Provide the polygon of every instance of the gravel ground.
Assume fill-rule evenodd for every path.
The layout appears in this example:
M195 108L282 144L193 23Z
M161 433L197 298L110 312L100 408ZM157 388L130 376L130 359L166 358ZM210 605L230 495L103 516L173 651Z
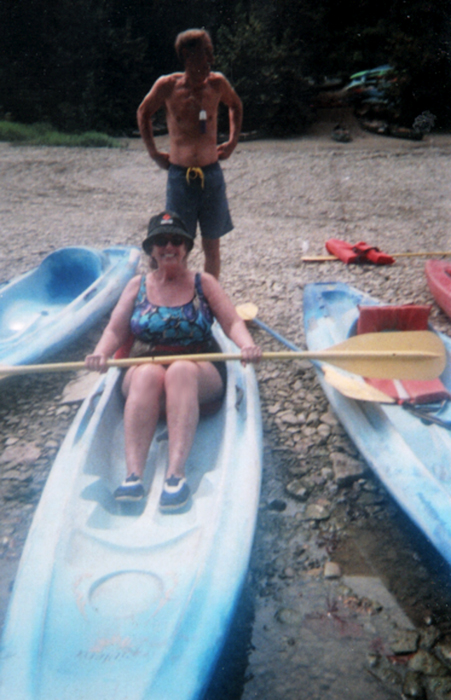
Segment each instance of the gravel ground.
M209 697L219 700L266 698L273 700L331 700L398 697L451 698L451 631L449 570L370 472L329 408L312 368L306 363L262 365L257 369L264 420L264 458L261 506L248 583ZM340 279L392 303L432 302L424 274L424 258L401 258L391 267L345 266L340 263L302 263L303 253L323 253L326 239L365 240L388 252L451 250L448 230L451 217L451 136L430 134L419 143L369 135L350 122L351 143L337 143L330 138L333 122L320 123L303 139L242 142L224 168L235 229L222 241L222 283L237 305L249 301L258 305L260 318L295 343L303 347L302 293L305 283ZM4 241L0 253L0 284L39 263L50 250L73 244L104 246L117 243L140 244L150 215L160 211L164 202L165 174L152 165L140 142L131 140L123 150L14 147L0 143L0 207ZM10 380L0 393L0 441L4 448L0 458L0 623L4 617L11 586L31 519L53 459L79 405L61 401L68 375L37 375ZM57 359L80 360L95 343L101 329L95 329ZM252 334L265 349L279 350L277 342L253 325ZM346 482L338 481L333 466L340 458L355 475ZM450 323L435 306L432 313L435 326L449 333ZM198 243L192 253L192 267L202 267Z

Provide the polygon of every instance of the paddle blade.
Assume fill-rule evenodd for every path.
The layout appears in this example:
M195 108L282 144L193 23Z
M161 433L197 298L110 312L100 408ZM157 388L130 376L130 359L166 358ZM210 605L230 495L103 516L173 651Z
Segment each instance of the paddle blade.
M359 375L370 378L431 380L437 377L443 372L446 365L446 351L441 340L435 333L428 331L402 331L394 332L370 333L354 336L339 344L321 353L321 359L341 368Z
M257 315L258 311L258 307L251 302L247 302L240 305L236 307L236 310L241 319L245 321L250 321L254 320Z
M368 384L361 378L357 379L353 377L345 375L329 366L323 365L321 367L324 377L327 382L342 394L355 400L368 401L382 403L395 403L395 399L372 386Z

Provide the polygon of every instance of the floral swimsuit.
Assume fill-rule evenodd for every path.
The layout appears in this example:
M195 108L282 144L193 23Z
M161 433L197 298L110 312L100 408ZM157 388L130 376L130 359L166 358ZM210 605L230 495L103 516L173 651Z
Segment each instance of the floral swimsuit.
M146 276L143 275L130 322L131 331L135 339L131 355L173 354L192 353L221 352L212 332L212 327L214 320L213 314L203 292L201 282L201 273L195 274L194 295L191 301L179 306L159 306L152 303L147 299L146 290ZM225 362L214 362L215 366L218 370L225 385L226 371Z

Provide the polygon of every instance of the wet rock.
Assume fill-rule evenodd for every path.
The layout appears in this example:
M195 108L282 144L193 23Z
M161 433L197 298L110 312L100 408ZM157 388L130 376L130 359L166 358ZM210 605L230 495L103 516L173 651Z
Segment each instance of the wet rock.
M283 512L286 508L287 506L286 501L285 501L281 499L275 499L268 503L268 510L279 512Z
M402 675L395 670L390 662L385 657L378 654L369 654L367 658L368 665L368 669L372 675L380 681L384 685L391 689L395 688L401 690L402 686Z
M303 616L300 612L290 608L281 608L275 613L276 620L280 623L284 625L301 625L303 618Z
M431 625L430 627L421 631L420 647L427 650L431 650L436 644L442 635L440 630L435 627ZM440 658L443 662L448 655L449 654L445 653L444 658ZM439 652L437 650L437 656L439 656ZM451 658L449 660L451 663Z
M54 450L58 448L60 443L55 440L51 439L46 442L44 447L48 450Z
M304 418L303 416L297 417L294 413L289 411L285 413L279 414L280 419L283 423L294 426L297 426L304 422Z
M289 566L287 566L280 575L280 578L285 579L291 579L295 577L295 572L293 568Z
M5 444L7 447L16 444L19 440L19 438L15 437L8 437L5 442Z
M341 577L342 573L341 568L339 564L335 562L326 562L323 573L325 579L337 579Z
M420 650L409 659L408 664L408 668L413 671L420 672L428 676L434 676L443 677L447 675L447 669L433 654L425 650Z
M2 479L2 495L5 501L9 501L28 502L33 499L35 493L31 486L32 482L32 477L27 475L22 478L18 473L17 478L9 479Z
M330 454L335 481L341 486L346 486L361 478L365 471L364 467L360 462L345 454L340 452L334 452Z
M286 486L286 490L289 495L296 499L300 501L306 501L309 495L309 491L304 484L300 479L296 479L289 482Z
M317 431L318 435L324 440L325 440L329 437L331 433L331 430L330 426L324 423L322 423L318 426Z
M5 449L0 457L0 464L7 464L15 466L22 464L32 464L40 457L41 451L34 441L24 445L17 445L17 443L11 444Z
M304 519L309 520L320 521L329 519L331 514L330 509L330 503L326 502L316 502L318 503L309 504L306 509L304 515Z
M70 406L65 404L65 405L60 406L55 412L56 416L60 416L69 415L71 414L71 408Z
M310 468L304 461L298 460L297 459L289 465L288 470L289 474L293 476L298 478L304 476L309 472Z
M326 413L322 414L320 418L321 422L326 424L330 426L331 427L337 426L339 424L337 419L335 416L335 414L330 411L326 412Z
M394 654L408 654L416 652L418 648L419 634L416 630L399 630L390 642L390 647Z
M448 669L451 669L451 643L444 643L434 646L434 653L442 663L446 665Z
M410 671L407 671L403 682L402 689L403 695L407 698L411 698L419 700L424 700L426 696L425 690L422 682L422 678L421 674Z
M311 440L307 440L300 438L300 439L296 441L296 443L294 447L294 451L298 454L303 457L307 455L309 451L313 444Z
M425 685L427 690L427 694L428 700L448 700L451 696L451 678L435 677L427 677L425 680Z

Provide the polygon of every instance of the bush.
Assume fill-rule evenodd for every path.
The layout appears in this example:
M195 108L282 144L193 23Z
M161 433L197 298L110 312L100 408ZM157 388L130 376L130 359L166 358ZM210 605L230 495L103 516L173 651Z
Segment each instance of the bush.
M39 123L32 125L26 125L8 121L0 121L0 141L6 141L18 144L57 146L90 148L117 148L123 146L119 140L102 133L93 131L80 134L67 134L54 130L49 124L43 123Z

